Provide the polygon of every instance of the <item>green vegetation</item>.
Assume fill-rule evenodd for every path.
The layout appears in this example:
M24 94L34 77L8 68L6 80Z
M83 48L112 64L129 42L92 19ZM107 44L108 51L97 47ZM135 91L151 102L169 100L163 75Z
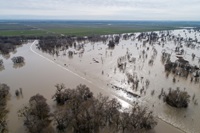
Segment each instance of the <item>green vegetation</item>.
M81 36L96 35L100 35L115 34L130 33L139 32L154 31L165 30L169 30L170 28L141 28L143 27L137 28L131 28L115 27L101 27L95 28L93 27L89 28L91 27L86 28L80 27L76 27L72 28L67 28L61 29L57 28L53 29L49 29L49 31L54 32L58 34L70 35Z
M43 35L47 36L45 35L51 35L53 34L46 32L48 31L36 30L0 30L0 36L23 36L21 35L26 36L45 36Z
M141 32L152 31L169 30L178 29L181 27L199 27L198 23L194 22L173 22L151 21L23 21L8 21L6 22L0 22L0 36L37 36L58 35L66 35L83 36L98 35L115 34L128 33Z
M23 36L21 35L26 36L39 36L49 34L51 34L46 31L44 31L35 27L32 27L26 24L20 23L22 24L14 23L0 23L0 36Z
M36 28L29 27L22 24L12 23L0 23L0 30L9 30L7 31L12 30L31 30Z
M107 27L101 28L87 28L75 27L73 28L56 28L44 30L9 30L0 30L0 36L35 36L39 36L56 35L62 35L60 34L67 35L81 36L98 35L116 34L127 33L140 32L151 31L168 30L171 28L145 28L147 29L142 28L134 29L118 28L105 28Z

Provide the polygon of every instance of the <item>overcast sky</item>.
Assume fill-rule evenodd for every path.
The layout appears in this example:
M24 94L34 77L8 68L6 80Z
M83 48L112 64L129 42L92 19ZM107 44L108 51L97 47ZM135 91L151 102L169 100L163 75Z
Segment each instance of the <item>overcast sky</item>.
M0 20L3 19L55 19L76 20L200 20L200 0L0 0Z

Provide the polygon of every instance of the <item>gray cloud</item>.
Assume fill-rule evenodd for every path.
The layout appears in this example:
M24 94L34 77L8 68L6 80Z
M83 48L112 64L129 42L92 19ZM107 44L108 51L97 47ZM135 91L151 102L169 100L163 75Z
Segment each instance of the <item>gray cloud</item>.
M0 18L9 18L9 16L27 16L35 18L40 17L46 18L67 19L107 19L136 20L140 19L145 20L200 20L200 14L199 16L200 8L200 1L198 0L139 0L8 0L0 0Z

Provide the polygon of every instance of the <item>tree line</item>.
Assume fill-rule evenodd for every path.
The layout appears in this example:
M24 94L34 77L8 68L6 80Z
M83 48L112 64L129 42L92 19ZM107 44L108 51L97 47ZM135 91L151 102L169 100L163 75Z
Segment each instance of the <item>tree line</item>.
M10 88L8 85L0 83L0 133L6 133L8 131L7 128L6 115L8 112L8 110L6 108L7 100Z
M39 133L44 132L47 127L52 123L53 123L58 131L76 133L100 133L105 131L109 129L109 131L114 133L119 132L125 133L132 132L142 132L153 129L157 123L154 117L152 112L149 112L147 108L142 107L137 103L133 103L131 110L125 109L122 112L122 106L120 102L115 99L111 99L107 97L100 94L95 98L90 90L86 85L79 85L74 89L66 89L63 84L56 84L56 92L52 98L57 104L56 112L51 113L50 106L46 103L46 99L42 95L38 94L31 97L28 105L19 110L19 116L23 118L24 124L30 133Z

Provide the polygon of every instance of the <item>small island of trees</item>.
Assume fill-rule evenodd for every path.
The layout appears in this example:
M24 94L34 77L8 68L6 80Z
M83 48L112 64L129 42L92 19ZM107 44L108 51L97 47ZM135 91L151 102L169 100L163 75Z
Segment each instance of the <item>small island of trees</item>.
M18 57L14 57L11 59L15 65L16 64L24 63L24 57L20 56L16 56Z
M190 95L185 91L181 91L178 87L176 90L172 90L170 89L168 94L166 96L165 94L164 101L166 101L166 103L173 107L180 108L187 108L190 101Z

